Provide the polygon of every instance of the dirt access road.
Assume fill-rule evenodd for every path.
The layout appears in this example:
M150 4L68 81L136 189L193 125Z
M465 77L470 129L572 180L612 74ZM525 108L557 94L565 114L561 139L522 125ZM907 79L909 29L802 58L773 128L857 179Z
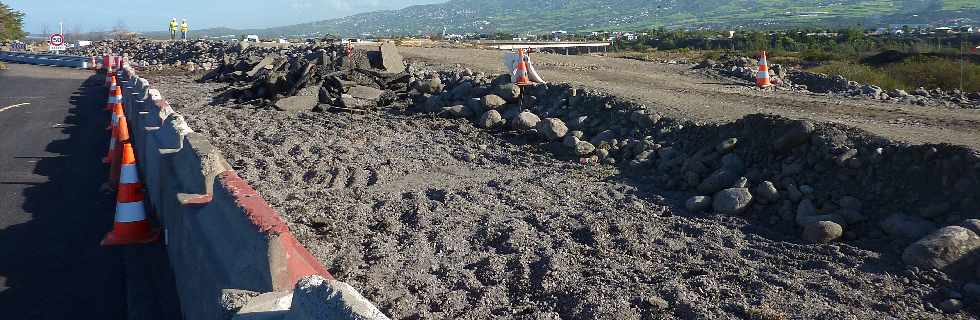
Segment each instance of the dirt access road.
M913 143L948 143L968 146L980 151L980 110L932 108L855 98L845 98L813 93L808 94L788 91L760 91L743 82L725 78L704 76L691 69L689 65L672 65L625 59L591 56L569 56L546 54L538 54L533 57L537 70L546 81L565 82L601 89L620 97L639 100L674 118L708 122L728 122L753 113L774 114L796 119L809 119L821 122L840 123L859 128L892 140ZM461 65L477 71L498 73L505 72L501 51L468 49L418 48L403 47L399 50L408 59L443 65Z

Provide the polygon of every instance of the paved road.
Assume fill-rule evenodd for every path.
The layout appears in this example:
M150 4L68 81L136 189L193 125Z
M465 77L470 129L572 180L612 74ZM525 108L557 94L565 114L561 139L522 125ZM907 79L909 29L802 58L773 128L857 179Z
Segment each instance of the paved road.
M153 263L167 265L159 245L141 248L106 248L98 246L102 236L112 227L114 198L97 191L106 178L107 170L100 160L105 153L108 135L104 130L107 114L100 111L105 99L105 91L100 78L88 71L12 64L9 70L0 71L0 319L124 319L138 309L145 310L147 306L127 307L126 291L158 291L151 288L168 281L167 267L152 271L161 273L148 277L144 267ZM175 301L171 294L161 301ZM172 317L173 307L169 307L167 314Z

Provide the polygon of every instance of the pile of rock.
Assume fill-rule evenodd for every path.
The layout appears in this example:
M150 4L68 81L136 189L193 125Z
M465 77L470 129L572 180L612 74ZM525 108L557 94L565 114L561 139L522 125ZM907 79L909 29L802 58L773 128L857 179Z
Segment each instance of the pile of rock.
M393 45L388 44L370 49L356 49L348 58L345 46L330 44L312 44L286 48L270 49L247 48L243 50L225 52L216 68L202 77L200 81L213 81L229 83L229 87L221 96L226 99L232 99L238 102L273 107L285 111L322 111L329 110L362 111L387 106L406 96L408 90L409 76L404 70L403 62Z
M413 110L454 118L464 118L487 130L509 131L538 140L547 150L587 163L617 164L630 175L652 183L659 189L681 190L693 193L686 205L691 213L707 212L745 216L774 228L797 233L805 242L822 243L845 240L866 243L912 243L944 225L956 224L980 213L980 156L965 148L944 145L932 146L899 145L850 128L835 125L796 121L765 115L751 115L732 123L720 126L681 122L665 118L642 105L614 98L600 92L563 85L539 85L521 88L511 84L508 75L493 77L463 69L440 72L415 71L410 68L412 80L410 95L414 101ZM941 255L945 252L911 246L909 250ZM928 256L915 261L934 261ZM910 264L923 265L909 259Z
M189 41L166 42L146 40L106 40L95 42L89 46L69 49L68 54L87 56L101 56L107 53L126 56L131 65L144 68L162 66L179 67L189 71L204 70L209 70L216 67L221 58L223 53L237 46L226 42L202 40Z

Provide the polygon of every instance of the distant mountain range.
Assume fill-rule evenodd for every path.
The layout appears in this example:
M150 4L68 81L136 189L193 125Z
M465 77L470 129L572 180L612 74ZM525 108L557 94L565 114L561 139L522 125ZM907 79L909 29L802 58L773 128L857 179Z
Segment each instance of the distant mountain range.
M980 1L974 0L707 0L547 0L526 1L506 0L453 0L445 3L413 6L398 10L368 12L341 18L266 29L236 30L223 28L194 31L198 35L206 34L210 36L252 34L271 36L329 34L345 36L371 35L376 36L413 35L429 33L440 34L444 29L450 33L545 32L556 30L577 31L616 30L631 30L655 27L680 28L770 28L795 26L826 27L858 25L875 26L894 24L962 23L967 24L980 24ZM165 36L162 32L151 36Z

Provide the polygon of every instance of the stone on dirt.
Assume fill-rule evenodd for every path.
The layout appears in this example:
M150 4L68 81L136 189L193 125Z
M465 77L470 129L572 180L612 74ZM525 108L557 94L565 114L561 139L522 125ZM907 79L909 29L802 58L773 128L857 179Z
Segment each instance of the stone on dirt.
M753 195L762 203L775 203L780 199L778 191L773 183L769 181L761 181L753 190Z
M594 152L596 148L595 149L594 145L589 142L585 141L578 141L575 145L575 153L580 156L585 156L590 154Z
M499 96L494 94L490 94L482 97L481 100L483 107L489 110L497 109L507 104L505 100Z
M509 102L517 102L520 97L521 92L521 88L514 84L502 84L495 88L494 94L500 97Z
M275 105L278 110L292 112L310 111L315 106L318 104L318 96L293 96L278 100Z
M816 221L805 226L801 237L806 241L812 243L828 243L838 239L843 235L843 227L838 223L831 221Z
M752 195L747 188L728 188L730 189L721 190L713 196L713 208L716 212L724 214L738 214L745 210L752 201Z
M549 140L555 140L562 139L567 134L568 130L567 126L560 119L554 118L546 118L538 123L536 128L538 132L545 136Z
M469 117L468 109L462 105L455 105L448 107L444 107L439 114L450 118L465 118Z
M402 72L405 68L404 61L397 48L393 42L387 42L380 46L380 49L382 64L385 70L389 72Z
M931 233L906 248L902 256L903 261L907 264L924 268L931 268L945 270L950 267L964 271L976 261L977 254L976 249L980 248L980 236L968 229L958 226L947 226Z
M347 93L348 94L355 98L369 100L376 100L381 97L384 91L374 88L365 86L355 86L351 87Z
M478 121L477 124L479 127L487 129L494 128L503 125L505 122L502 117L500 113L495 110L490 110L485 112Z
M540 121L539 117L533 113L525 111L518 114L512 121L512 125L513 129L520 131L525 131L533 129L537 126Z

